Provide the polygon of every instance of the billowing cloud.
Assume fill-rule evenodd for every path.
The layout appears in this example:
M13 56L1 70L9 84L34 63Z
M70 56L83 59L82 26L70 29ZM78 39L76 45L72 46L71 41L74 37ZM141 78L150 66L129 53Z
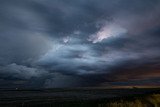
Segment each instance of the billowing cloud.
M15 78L24 79L24 80L27 79L31 79L32 77L36 77L45 76L43 75L47 74L47 72L41 69L33 68L21 65L17 65L16 63L11 63L13 64L10 64L6 66L2 67L1 65L0 71L2 72L0 72L3 77L4 74L4 78L7 76L11 76Z
M148 81L158 81L160 76L159 72L160 56L160 36L160 19L159 21L160 13L160 0L143 0L139 1L131 0L116 0L112 1L108 0L77 0L79 1L71 0L66 2L65 0L53 0L55 1L47 0L2 0L0 3L0 56L0 82L3 80L4 84L0 83L0 87L10 87L9 83L13 86L20 87L67 87L92 86L99 86L125 83L126 84L131 84L135 81L146 81L141 83L147 84Z

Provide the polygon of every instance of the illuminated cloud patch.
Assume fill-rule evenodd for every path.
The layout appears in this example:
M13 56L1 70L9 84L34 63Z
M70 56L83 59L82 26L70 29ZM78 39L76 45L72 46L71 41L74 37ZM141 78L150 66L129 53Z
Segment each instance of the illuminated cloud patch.
M123 28L120 26L113 23L113 24L108 23L102 27L99 31L94 34L90 36L88 40L92 42L93 43L101 42L102 41L106 39L115 38L121 36L123 36L126 32L127 34L127 30L124 28Z

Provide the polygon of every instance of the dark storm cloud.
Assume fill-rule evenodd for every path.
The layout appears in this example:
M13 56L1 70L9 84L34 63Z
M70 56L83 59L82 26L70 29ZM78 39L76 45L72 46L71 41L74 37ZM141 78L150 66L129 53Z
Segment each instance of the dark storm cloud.
M6 76L4 78L8 76L11 76L12 74L12 77L22 79L29 79L33 77L39 77L43 75L44 77L44 74L47 74L47 72L43 70L35 68L27 67L22 65L18 65L14 63L6 66L1 66L0 71L2 77L2 75ZM6 74L8 75L4 75L5 74Z
M137 79L143 77L143 79L156 78L160 77L160 74L158 73L160 61L160 44L159 46L160 40L160 11L160 4L159 0L116 0L112 1L106 0L77 0L79 1L72 0L68 1L64 0L12 0L0 0L0 72L2 81L6 81L6 84L18 84L23 87L28 85L31 86L57 87L88 86L97 86L100 84L106 84L110 81L114 81L118 82L126 78L125 81L130 81L130 77ZM145 72L147 64L151 68ZM4 86L4 84L0 84L0 86ZM128 75L131 73L135 75ZM20 81L26 81L24 82L18 82ZM138 71L141 72L139 75Z

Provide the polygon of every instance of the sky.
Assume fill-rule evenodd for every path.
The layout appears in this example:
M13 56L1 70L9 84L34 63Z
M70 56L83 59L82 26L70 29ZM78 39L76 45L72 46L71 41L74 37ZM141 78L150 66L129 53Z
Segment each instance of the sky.
M54 88L77 87L103 87L118 86L151 85L160 86L160 0L0 0L0 88Z

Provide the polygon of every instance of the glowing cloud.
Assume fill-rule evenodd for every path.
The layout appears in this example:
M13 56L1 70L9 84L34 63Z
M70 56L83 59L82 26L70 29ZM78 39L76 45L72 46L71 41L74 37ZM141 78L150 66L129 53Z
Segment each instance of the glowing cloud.
M96 31L96 34L91 35L88 40L88 41L92 41L92 43L95 43L100 42L105 39L116 37L117 37L127 32L128 31L124 28L116 24L107 24L101 28L97 33Z

